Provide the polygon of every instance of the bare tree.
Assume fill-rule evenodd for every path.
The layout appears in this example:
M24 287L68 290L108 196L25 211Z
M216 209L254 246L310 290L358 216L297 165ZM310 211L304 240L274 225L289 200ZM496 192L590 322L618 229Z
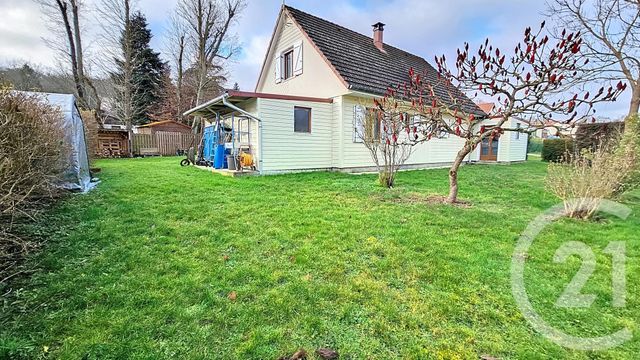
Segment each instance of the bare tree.
M389 89L383 101L378 101L385 108L396 105L384 100L397 97L409 99L412 111L420 116L420 123L413 126L412 133L416 140L428 141L442 132L464 139L464 144L458 152L449 171L449 188L448 203L455 203L458 199L458 169L465 159L484 139L498 136L505 131L532 132L551 123L574 126L592 114L594 103L614 100L627 86L620 81L615 87L601 88L594 94L579 87L584 75L580 53L583 41L578 33L565 33L554 43L543 30L544 21L538 31L525 30L523 41L519 43L510 55L491 45L488 38L476 51L471 51L468 43L456 53L455 68L450 69L445 57L436 57L438 72L437 80L430 80L429 75L409 70L410 81ZM480 94L495 100L498 104L490 117L490 122L482 121L483 113L464 94L474 98ZM510 119L516 120L520 127L510 128Z
M183 121L183 114L187 109L183 109L184 97L183 87L185 70L185 59L189 57L187 46L187 31L184 23L179 16L174 15L171 19L171 22L169 28L166 46L172 57L173 67L176 72L176 81L175 92L177 111L177 121Z
M86 107L86 103L84 94L84 90L81 78L78 71L77 53L82 51L76 48L76 40L74 36L74 32L70 18L70 11L68 2L64 0L40 0L39 2L45 15L50 21L48 21L49 27L54 32L59 33L62 27L66 40L63 46L59 41L48 41L49 46L53 48L57 48L68 55L79 104L82 107Z
M138 109L134 106L136 91L133 81L136 63L134 58L133 37L131 22L132 12L132 0L103 0L101 6L98 11L103 22L103 33L105 44L104 51L110 58L112 73L114 82L112 98L112 115L124 123L129 134L129 149L131 149L132 129L134 120L142 109Z
M589 68L591 73L587 80L616 78L627 82L631 88L631 100L629 110L629 115L638 114L640 106L640 0L548 0L549 15L554 17L563 27L575 32L579 31L584 42L584 49L583 54L591 60Z
M101 109L101 99L91 79L85 75L84 56L82 44L82 33L80 25L81 9L83 6L82 0L38 0L44 14L47 19L47 23L53 34L46 42L53 49L61 53L68 60L71 70L79 105L84 108L94 108L99 116ZM90 97L88 93L92 93Z
M231 40L229 29L245 6L245 0L181 0L178 5L177 12L180 20L184 25L186 32L187 45L193 53L193 62L196 80L196 106L205 101L204 95L211 83L219 78L217 72L221 68L218 62L229 59L237 49ZM197 118L194 122L194 128L199 126Z

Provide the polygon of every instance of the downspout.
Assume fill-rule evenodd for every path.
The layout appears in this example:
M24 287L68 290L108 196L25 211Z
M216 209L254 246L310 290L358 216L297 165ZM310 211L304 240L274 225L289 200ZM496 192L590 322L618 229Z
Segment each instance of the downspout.
M239 112L246 116L250 117L258 122L259 138L258 141L259 164L259 168L258 172L262 174L263 156L262 145L263 135L263 131L262 120L248 112L238 107L227 101L227 97L225 95L222 99L223 104L229 108Z

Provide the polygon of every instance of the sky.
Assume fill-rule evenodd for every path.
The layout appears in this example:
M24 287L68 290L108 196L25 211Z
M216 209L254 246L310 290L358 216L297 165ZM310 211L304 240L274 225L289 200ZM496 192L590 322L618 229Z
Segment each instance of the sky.
M286 4L368 35L372 33L371 25L379 21L386 24L384 38L387 43L423 57L433 63L434 56L444 54L453 59L455 52L467 40L471 45L480 44L487 36L499 47L512 49L521 38L525 27L529 26L536 27L545 19L545 0L321 0L286 0ZM43 40L49 33L35 0L0 0L0 12L3 16L0 22L0 65L16 64L26 62L51 68L59 67L52 53ZM247 0L248 5L232 29L242 49L228 64L229 88L237 81L242 90L253 91L255 86L270 38L283 0ZM168 60L164 50L164 37L170 16L178 0L137 0L137 8L146 15L153 34L152 46ZM625 115L629 101L624 97L617 102L598 106L598 114L613 117ZM93 56L98 56L96 40L90 40L87 47ZM90 13L83 19L85 24L96 24L96 14ZM88 31L87 38L96 39L95 33ZM90 5L100 0L85 0Z

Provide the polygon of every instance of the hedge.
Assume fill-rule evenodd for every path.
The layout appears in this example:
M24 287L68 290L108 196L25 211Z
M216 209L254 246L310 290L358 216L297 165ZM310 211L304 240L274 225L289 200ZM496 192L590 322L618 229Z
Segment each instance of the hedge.
M600 123L582 124L578 126L575 136L575 142L576 150L579 151L583 149L589 149L593 150L600 144L613 140L617 140L624 131L624 122L610 122L606 123Z
M543 142L543 146L541 156L543 161L559 162L565 159L567 154L573 152L573 140L566 138L561 138L557 139L545 139Z
M529 140L528 149L527 153L534 153L539 154L542 152L543 144L543 139L537 138L530 136L528 142Z

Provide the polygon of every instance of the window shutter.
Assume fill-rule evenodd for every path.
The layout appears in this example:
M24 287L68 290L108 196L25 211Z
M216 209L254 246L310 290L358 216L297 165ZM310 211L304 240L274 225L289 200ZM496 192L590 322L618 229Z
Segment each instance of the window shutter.
M280 83L282 80L282 58L281 53L279 53L275 56L274 60L275 74L275 83Z
M353 142L358 143L363 143L364 130L364 126L366 113L365 114L366 109L360 105L354 105L354 119L353 126L354 124L353 135Z
M294 69L293 74L296 76L302 74L303 70L303 60L302 41L301 41L294 45L293 51L294 67Z

